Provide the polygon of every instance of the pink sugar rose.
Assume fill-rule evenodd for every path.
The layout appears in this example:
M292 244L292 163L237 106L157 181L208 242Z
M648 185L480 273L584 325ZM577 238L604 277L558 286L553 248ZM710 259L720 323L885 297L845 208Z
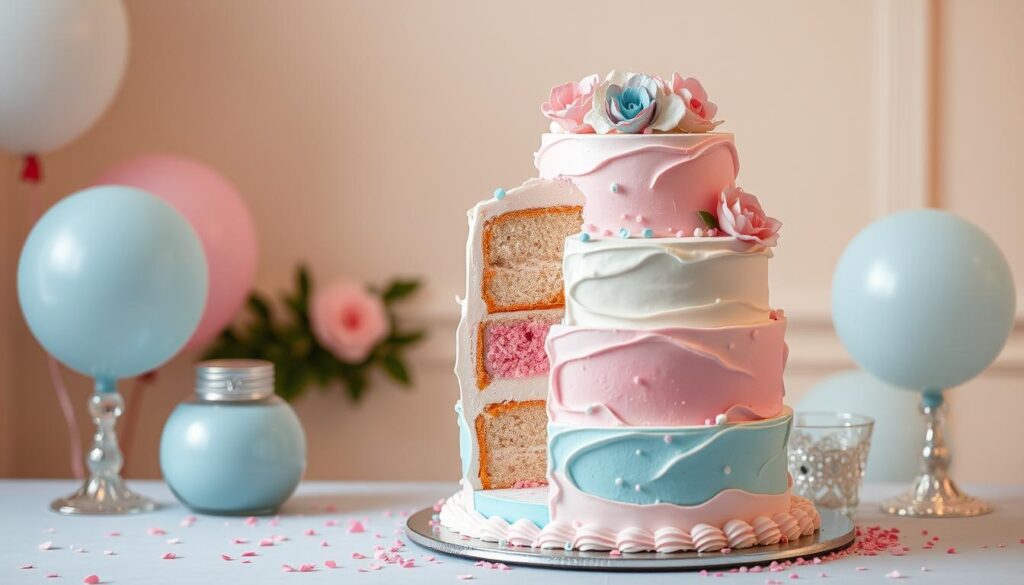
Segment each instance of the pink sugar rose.
M546 103L542 104L542 111L545 116L553 121L551 128L553 132L565 131L571 133L593 133L594 129L589 124L584 122L584 117L591 108L594 89L600 78L595 74L584 78L578 82L571 82L552 88L549 99Z
M684 78L674 72L672 79L671 89L674 94L680 97L686 107L686 111L679 123L678 127L682 132L701 133L710 131L723 122L712 120L717 112L717 106L708 100L707 93L700 82L694 78Z
M766 216L755 195L744 192L741 188L730 188L724 190L721 194L718 209L718 223L722 231L740 240L758 242L766 246L775 246L778 238L778 232L782 225L780 221L774 218Z
M340 280L314 293L311 303L310 317L313 331L319 343L341 360L351 363L361 362L367 358L374 347L387 335L389 326L386 311L380 298L366 290L362 285Z

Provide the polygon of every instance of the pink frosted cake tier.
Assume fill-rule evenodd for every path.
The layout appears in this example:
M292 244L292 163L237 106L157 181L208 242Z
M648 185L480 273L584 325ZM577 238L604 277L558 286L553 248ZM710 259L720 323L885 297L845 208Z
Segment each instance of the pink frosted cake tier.
M551 423L597 426L701 425L724 414L729 421L747 421L773 417L781 412L784 393L783 374L787 353L784 339L785 319L767 321L762 324L711 328L671 328L647 330L586 328L561 325L553 326L547 340L547 351L552 363L548 408Z
M738 159L731 133L706 133L702 134L630 134L608 135L578 134L544 134L540 150L535 155L535 164L542 178L563 178L571 180L584 195L586 200L583 213L585 229L597 235L610 236L624 229L633 237L641 237L648 228L651 236L688 236L697 228L704 227L697 213L702 210L714 213L722 190L733 186L738 172Z

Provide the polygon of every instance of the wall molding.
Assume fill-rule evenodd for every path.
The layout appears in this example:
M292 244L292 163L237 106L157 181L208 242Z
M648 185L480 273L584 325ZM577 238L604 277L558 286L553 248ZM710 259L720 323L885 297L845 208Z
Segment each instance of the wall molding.
M876 189L872 212L876 218L904 209L937 205L934 179L935 153L934 149L935 67L938 57L936 48L938 11L935 0L875 0L875 11L877 24L876 33L875 149Z

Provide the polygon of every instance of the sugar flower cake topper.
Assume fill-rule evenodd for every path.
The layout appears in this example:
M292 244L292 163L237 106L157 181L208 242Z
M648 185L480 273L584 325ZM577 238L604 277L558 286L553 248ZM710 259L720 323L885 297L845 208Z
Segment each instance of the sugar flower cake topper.
M638 73L611 71L602 82L596 74L588 76L578 82L568 82L552 89L548 101L541 105L543 114L552 121L551 132L558 133L628 134L662 132L703 133L712 130L722 122L714 119L718 107L708 100L707 92L696 78L685 78L674 72L670 83L659 77Z

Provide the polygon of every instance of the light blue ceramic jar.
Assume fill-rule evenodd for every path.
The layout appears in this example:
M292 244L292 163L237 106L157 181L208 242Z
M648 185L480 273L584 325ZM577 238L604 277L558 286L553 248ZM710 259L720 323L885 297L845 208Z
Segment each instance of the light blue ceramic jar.
M274 371L272 363L259 360L214 360L200 363L196 372L196 396L178 406L164 427L160 449L161 468L165 479L178 499L194 511L212 514L255 515L272 513L294 492L304 471L306 459L305 436L300 422L291 407L273 393Z

